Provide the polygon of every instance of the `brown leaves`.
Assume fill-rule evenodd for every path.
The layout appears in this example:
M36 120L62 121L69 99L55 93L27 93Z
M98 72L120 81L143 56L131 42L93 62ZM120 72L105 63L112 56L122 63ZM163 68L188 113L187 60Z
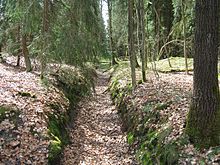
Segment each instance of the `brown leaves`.
M63 112L67 110L68 104L63 93L57 89L52 86L47 87L42 84L38 76L34 73L30 73L24 72L18 68L14 68L14 66L9 64L0 64L0 107L3 106L11 107L12 110L7 111L4 115L4 119L0 121L0 163L9 164L47 164L48 154L49 139L47 134L48 132L47 115L55 112L49 105L52 104L60 104L58 111ZM14 64L12 58L8 58L7 62L11 62L11 64Z
M150 128L159 130L164 126L161 124L164 119L168 125L172 126L172 130L165 142L174 142L178 140L180 152L179 164L219 164L219 157L220 149L214 149L212 148L208 150L199 151L191 144L187 140L184 134L184 130L186 125L186 119L189 108L190 103L192 94L192 75L185 75L185 73L170 73L168 74L160 74L159 80L155 79L153 75L148 75L149 80L145 83L138 86L133 95L134 96L127 97L128 100L132 100L133 104L137 109L136 115L140 117L144 118L141 112L146 105L153 105L153 109L160 113L160 119L157 121L152 121L150 120L145 123L149 129ZM167 104L168 106L161 110L157 110L157 104L158 105ZM184 139L184 137L186 142L182 143L180 139Z
M75 127L71 130L70 134L71 138L71 145L67 146L64 151L64 156L63 161L62 159L63 164L87 164L91 165L100 164L113 164L117 165L122 164L136 164L133 161L133 155L129 153L128 148L126 141L126 135L122 132L121 128L122 124L116 110L115 106L113 105L109 95L102 92L107 90L107 81L102 74L99 80L98 85L96 89L96 98L86 98L81 101L77 110L78 114L75 123Z

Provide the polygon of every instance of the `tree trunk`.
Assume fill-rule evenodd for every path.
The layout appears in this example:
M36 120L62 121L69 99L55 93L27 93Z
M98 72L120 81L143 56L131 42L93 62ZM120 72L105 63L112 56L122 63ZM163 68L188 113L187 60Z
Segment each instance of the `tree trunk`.
M44 0L44 6L43 21L43 30L44 42L41 60L41 76L40 76L42 80L44 78L44 74L46 67L46 53L48 38L49 22L49 2L48 0Z
M113 51L113 44L112 29L112 4L111 0L107 0L108 8L109 22L108 21L109 31L109 46L112 57L111 64L113 65L117 64L115 57L115 53Z
M187 54L186 50L187 52L186 47L186 19L185 21L186 18L185 17L186 5L184 1L185 0L182 0L182 16L183 26L183 30L184 44L184 52L185 64L186 74L189 74L188 67L188 59L187 61L188 58Z
M19 46L19 48L17 54L17 62L16 66L20 66L20 59L21 53L20 49L21 51L20 42L20 25L18 25L17 30L17 43Z
M186 131L189 136L191 141L198 147L202 148L206 148L210 146L215 146L220 144L220 107L219 103L220 103L218 80L218 73L217 69L218 57L218 53L219 31L219 0L196 0L195 29L195 45L194 68L194 76L193 97L188 118L187 124Z
M142 78L143 82L146 82L146 73L145 69L146 71L145 65L146 67L145 61L146 63L145 56L145 28L144 11L144 0L138 0L137 8L138 12L137 11L138 15L138 39L139 51L142 62Z
M30 72L32 70L31 63L29 56L29 52L27 46L27 39L26 34L22 34L22 52L25 60L26 70L28 72Z
M174 15L174 8L172 2L172 0L167 0L162 2L164 3L161 5L163 5L162 9L163 7L163 12L161 13L163 18L162 21L162 23L165 28L165 37L168 37L167 40L168 43L170 40L170 39L169 35L173 25Z
M161 27L160 29L161 25L161 18L160 14L161 10L160 2L153 1L152 8L153 6L154 16L154 24L155 40L155 51L156 53L154 55L154 59L152 60L156 60L156 59L159 54L159 53L161 46Z
M100 0L100 11L102 15L103 12L103 0Z
M129 0L128 5L128 52L130 59L131 72L132 84L133 90L136 86L136 81L135 66L135 62L134 45L134 0Z

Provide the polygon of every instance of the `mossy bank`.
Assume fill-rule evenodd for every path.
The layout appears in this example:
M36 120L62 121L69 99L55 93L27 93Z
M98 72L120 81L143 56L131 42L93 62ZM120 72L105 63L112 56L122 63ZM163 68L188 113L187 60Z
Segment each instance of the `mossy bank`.
M91 89L93 86L93 75L95 78L95 71L93 68L89 67L84 68L84 70L77 69L73 67L68 66L64 66L55 74L53 74L54 79L53 80L53 85L57 86L59 88L58 89L62 90L66 97L69 103L69 106L67 110L61 113L54 113L49 115L49 121L48 125L49 133L51 139L49 153L49 164L55 164L53 163L59 164L63 147L69 143L68 131L68 127L73 126L74 120L77 115L77 112L75 111L77 104L83 96L87 95L91 93ZM57 112L59 112L60 105L59 104L50 104L49 106Z

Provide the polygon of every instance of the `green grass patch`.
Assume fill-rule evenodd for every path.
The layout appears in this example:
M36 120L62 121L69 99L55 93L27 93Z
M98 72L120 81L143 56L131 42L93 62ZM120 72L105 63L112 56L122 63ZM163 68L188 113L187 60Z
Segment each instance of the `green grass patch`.
M170 67L168 59L165 59L149 63L148 64L149 68L151 69L155 69L155 65L156 65L156 69L159 71L164 72L173 72L177 71L180 72L184 72L185 70L185 58L183 57L171 57L169 58L171 65L171 67ZM188 58L188 68L189 70L193 70L193 60L192 58Z
M110 69L111 68L110 61L103 61L105 60L99 62L101 63L98 64L98 68L103 71L106 71Z
M121 87L125 86L124 87L128 84L131 83L131 75L130 62L128 61L119 61L117 65L114 67L114 71L112 75L113 79L112 79L113 81L118 80L119 80L119 82L121 85Z

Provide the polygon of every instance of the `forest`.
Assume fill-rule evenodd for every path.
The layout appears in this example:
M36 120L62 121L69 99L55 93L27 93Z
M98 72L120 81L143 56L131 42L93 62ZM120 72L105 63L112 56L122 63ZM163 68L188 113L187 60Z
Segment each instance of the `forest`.
M220 0L73 0L0 0L0 165L45 165L144 165L193 165L220 164L220 97L219 88L220 66L219 54L220 20Z

